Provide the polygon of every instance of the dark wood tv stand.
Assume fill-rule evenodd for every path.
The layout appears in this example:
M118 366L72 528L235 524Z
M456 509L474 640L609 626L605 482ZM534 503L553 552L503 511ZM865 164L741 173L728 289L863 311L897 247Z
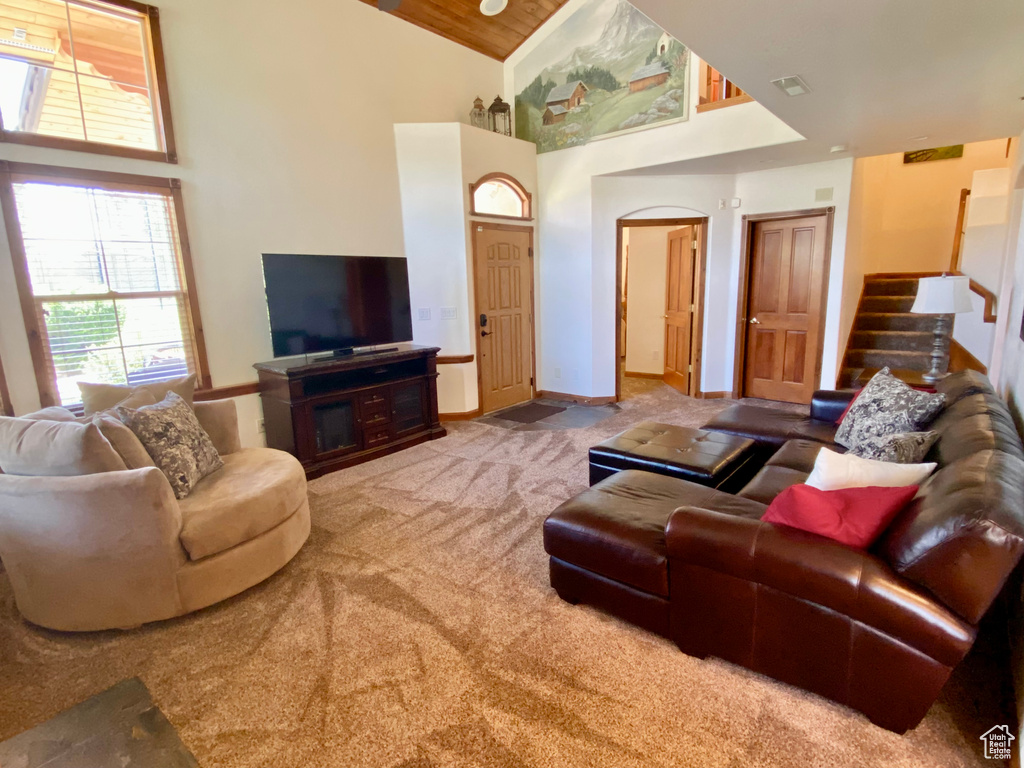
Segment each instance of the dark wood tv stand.
M397 350L311 361L305 357L282 358L254 365L258 372L268 447L289 451L299 459L309 479L447 435L438 417L436 358L439 348L402 344Z

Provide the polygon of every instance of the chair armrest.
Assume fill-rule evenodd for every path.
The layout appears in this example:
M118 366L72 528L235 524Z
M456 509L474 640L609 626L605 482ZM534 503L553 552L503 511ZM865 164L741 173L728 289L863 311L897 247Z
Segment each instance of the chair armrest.
M956 664L974 641L975 628L922 590L898 576L883 561L866 551L854 549L818 535L784 526L693 507L679 507L670 518L666 530L670 574L675 562L696 566L758 584L827 608L900 639L948 664Z
M238 425L237 407L233 399L195 402L193 407L197 418L200 424L210 437L219 454L226 455L237 452L241 449Z
M819 390L814 393L811 404L810 415L812 419L823 421L833 424L837 424L844 412L857 394L857 390Z
M158 468L146 468L73 477L18 477L0 474L0 556L9 575L19 609L28 620L50 628L73 631L126 627L180 613L176 574L187 559L179 540L182 523L180 510L169 483Z

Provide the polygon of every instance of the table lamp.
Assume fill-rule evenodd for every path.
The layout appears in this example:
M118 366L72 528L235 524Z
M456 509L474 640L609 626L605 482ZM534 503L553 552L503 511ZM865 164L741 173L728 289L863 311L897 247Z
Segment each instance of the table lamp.
M944 339L952 334L950 315L972 311L973 305L970 294L970 277L964 276L944 275L940 277L919 278L917 296L911 312L917 314L937 315L934 331L934 338L931 356L931 370L922 376L928 383L934 383L945 377L948 361L944 365L945 351Z

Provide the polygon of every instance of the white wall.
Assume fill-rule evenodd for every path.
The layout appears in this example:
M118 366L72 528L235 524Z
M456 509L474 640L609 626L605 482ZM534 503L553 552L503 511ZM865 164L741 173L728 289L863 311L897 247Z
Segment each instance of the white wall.
M1008 208L1009 212L1003 274L999 294L998 318L996 329L995 350L989 375L1002 394L1009 399L1016 417L1018 429L1024 434L1024 420L1021 416L1024 405L1024 341L1021 337L1024 308L1024 153L1020 149L1024 136L1023 132L1010 159L1010 182L1012 189Z
M634 227L625 229L623 234L629 233L628 281L625 371L632 373L663 374L665 358L665 319L667 250L668 234L680 227Z
M962 245L960 270L999 296L1003 274L1010 212L1010 168L996 168L977 171L973 174ZM984 298L972 292L973 311L955 316L953 338L984 365L989 366L992 361L996 331L996 324L984 322Z
M472 223L469 218L470 204L469 185L488 173L499 172L512 176L532 194L536 193L536 145L457 123L420 123L394 125L400 184L405 253L409 261L415 343L440 347L442 356L477 355L474 286L472 282ZM463 414L478 408L477 360L471 363L439 366L439 408L442 414ZM454 309L455 317L443 318L442 309ZM430 312L429 320L419 319L420 308Z
M963 157L922 163L904 164L902 153L859 158L855 162L855 183L859 193L853 198L852 218L858 222L856 228L851 228L850 255L863 261L865 273L903 271L907 272L948 270L955 230L961 189L975 187L973 180L975 171L1006 167L1006 139L965 144Z
M611 280L610 293L614 295L615 220L631 215L637 218L708 217L708 264L705 293L705 319L701 391L708 392L732 391L738 307L740 250L743 215L835 206L834 227L828 289L829 302L826 318L821 386L833 387L841 356L846 339L840 323L844 311L845 247L853 160L843 160L733 175L657 177L624 176L596 178L593 183L594 264L611 265L611 270L601 269L602 278ZM595 366L612 370L613 352L601 350ZM832 187L834 199L828 203L815 203L816 189ZM718 200L740 198L740 208L718 210ZM602 302L599 311L614 322L614 307ZM614 337L595 334L595 349Z
M736 194L742 202L739 214L749 214L817 208L834 207L833 229L829 275L827 285L827 305L823 341L823 359L819 387L834 388L849 334L849 325L844 326L844 319L852 320L857 301L850 307L850 296L844 292L844 284L848 279L845 262L853 163L852 158L737 175ZM832 188L832 201L816 203L816 190ZM738 273L735 283L738 296Z
M253 363L272 357L260 264L264 251L403 256L401 212L393 123L417 121L451 122L465 120L474 98L502 91L501 64L355 0L295 0L285 6L274 0L162 0L159 4L179 165L168 165L0 143L0 159L73 166L181 178L214 386L254 381ZM17 412L33 410L39 402L12 279L6 240L0 246L0 348ZM243 419L255 423L255 414L250 410Z

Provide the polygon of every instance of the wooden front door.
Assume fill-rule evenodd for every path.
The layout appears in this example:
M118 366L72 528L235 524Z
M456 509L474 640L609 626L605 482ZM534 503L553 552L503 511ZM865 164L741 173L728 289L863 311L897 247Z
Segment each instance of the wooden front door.
M532 367L532 344L533 334L532 311L533 273L531 253L532 233L529 229L506 226L474 223L474 250L477 314L474 324L478 338L482 413L489 413L533 398Z
M824 317L824 296L826 288L828 218L824 215L799 218L760 221L753 224L750 253L744 374L744 396L798 403L809 403L818 384Z
M693 339L696 298L694 294L696 282L695 278L697 258L694 227L688 226L668 234L666 289L664 382L684 394L690 394Z

